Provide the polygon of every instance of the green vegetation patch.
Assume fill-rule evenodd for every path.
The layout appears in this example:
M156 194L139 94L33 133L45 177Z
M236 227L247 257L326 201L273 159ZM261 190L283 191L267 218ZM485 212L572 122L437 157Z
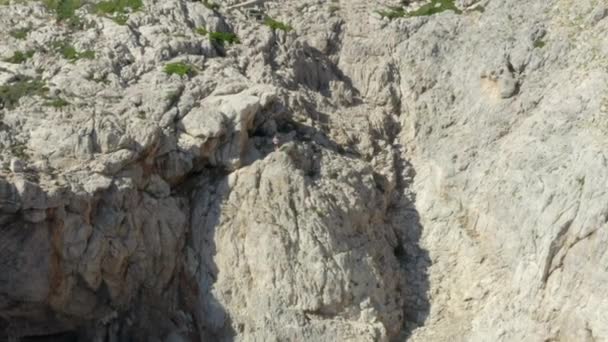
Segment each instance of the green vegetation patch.
M80 0L43 0L43 2L48 9L54 12L58 21L63 21L71 19L75 17L75 13L77 9L81 7L81 3Z
M4 59L5 62L16 64L20 64L24 62L33 56L35 52L33 50L29 50L24 52L20 51L15 51L11 57Z
M28 35L31 31L32 30L31 27L27 27L25 28L10 30L9 35L16 39L18 39L22 40L26 39Z
M215 11L219 10L220 6L219 4L205 0L204 2L203 0L203 5L209 9Z
M84 4L79 0L43 0L43 2L47 8L51 11L55 13L56 18L58 22L62 22L66 24L69 28L74 29L81 29L85 28L86 24L80 17L76 15L76 11Z
M264 20L264 25L268 26L269 27L273 30L281 30L285 32L289 32L289 31L293 30L293 27L287 24L273 19L267 16Z
M83 0L43 0L44 5L52 12L54 12L57 22L63 23L71 29L76 30L81 30L87 27L91 23L87 24L81 17L75 14L77 10L83 6Z
M41 79L42 78L32 78L25 76L20 76L17 80L3 86L0 86L0 109L13 109L17 107L21 98L24 97L39 96L47 100L43 105L56 108L62 108L71 104L64 99L59 97L49 97L48 94L49 90Z
M164 68L164 72L169 75L189 76L193 76L196 75L196 69L191 65L185 63L181 63L179 62L177 63L172 63L166 64Z
M111 18L113 21L120 25L126 25L129 18L127 14L122 13L118 13L111 17Z
M86 51L77 52L77 57L83 59L87 59L91 60L95 58L95 52L91 50L84 50Z
M392 20L398 18L405 17L428 16L436 14L449 10L453 11L457 14L461 14L463 12L454 4L454 0L431 0L430 2L422 6L416 10L410 12L406 12L403 8L399 7L389 7L385 10L377 11L382 16L388 18Z
M0 86L0 108L13 109L18 105L19 101L22 97L35 96L44 96L48 91L48 89L40 78L36 78L34 79L29 77L21 76L15 81L6 85Z
M463 12L454 4L454 0L432 0L431 2L425 5L414 11L408 13L408 16L427 16L443 12L449 10L453 10L456 14L460 14Z
M80 59L95 59L95 52L91 50L79 51L73 46L69 43L65 41L54 42L53 46L58 53L61 54L63 58L67 59L73 62Z
M207 35L211 41L220 45L223 46L226 44L232 44L241 43L237 35L233 33L229 32L210 32L203 27L195 28L196 33L203 36Z
M119 25L126 25L128 18L128 13L133 12L140 10L143 6L142 0L110 0L104 1L98 3L95 7L97 13L107 15Z
M194 30L198 35L208 36L211 41L221 46L228 44L235 44L240 43L240 40L236 34L229 32L210 32L203 27L199 27Z
M233 44L240 43L240 41L236 34L228 32L209 32L209 37L211 41L220 45L223 46L227 43L229 44Z
M68 106L70 103L67 101L59 97L54 97L56 98L49 98L49 101L45 102L45 105L48 106L56 108L62 108Z
M143 6L142 0L111 0L99 2L96 6L97 13L109 14L120 13L127 13L130 11L136 11L140 10Z
M538 48L542 49L546 44L542 39L535 40L533 44L534 48Z

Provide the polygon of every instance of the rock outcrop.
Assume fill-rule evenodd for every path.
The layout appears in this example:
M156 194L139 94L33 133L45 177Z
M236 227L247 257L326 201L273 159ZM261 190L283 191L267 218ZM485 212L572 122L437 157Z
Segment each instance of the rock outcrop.
M114 1L0 1L0 340L165 341L594 341L608 340L608 258L608 203L605 147L608 143L608 54L606 38L608 6L599 0L419 1L220 1Z

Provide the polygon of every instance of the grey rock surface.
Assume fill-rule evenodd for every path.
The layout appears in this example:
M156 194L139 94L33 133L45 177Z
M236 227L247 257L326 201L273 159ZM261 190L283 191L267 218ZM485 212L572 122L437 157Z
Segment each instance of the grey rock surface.
M457 0L456 10L436 7L433 15L387 18L387 11L401 2L352 0L217 1L143 0L141 8L118 14L99 14L92 0L63 19L40 1L0 1L0 341L36 337L48 340L132 341L608 341L608 225L608 171L605 152L608 142L608 9L600 0ZM428 7L426 1L410 1L402 13L418 13ZM222 42L216 32L237 34L239 43ZM255 17L255 11L277 21L273 29ZM166 72L175 62L190 68L181 74Z

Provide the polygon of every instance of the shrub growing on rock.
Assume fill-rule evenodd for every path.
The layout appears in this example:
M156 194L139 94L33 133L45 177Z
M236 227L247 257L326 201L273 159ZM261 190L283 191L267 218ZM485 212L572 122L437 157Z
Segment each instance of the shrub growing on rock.
M447 10L453 10L456 14L460 14L461 12L458 8L454 3L454 0L432 0L431 2L425 5L414 11L408 13L408 16L426 16L435 14L440 13Z
M273 30L281 30L285 32L289 32L289 31L293 30L293 27L287 24L273 19L267 16L264 20L264 25L268 26L269 27Z
M422 6L416 10L410 12L406 12L402 7L389 7L385 10L376 11L383 17L385 17L391 20L398 18L406 17L427 16L443 12L449 10L453 11L457 14L461 14L463 12L455 5L454 0L431 0L430 2Z
M51 107L58 108L62 108L68 106L70 103L64 99L59 97L54 97L56 98L50 98L49 101L45 102L45 105Z
M220 45L223 46L227 43L229 44L233 44L240 43L240 41L236 34L228 32L209 32L209 37L211 41Z
M169 75L189 76L193 76L197 73L194 67L188 64L177 62L179 63L172 63L166 64L164 68L164 72Z
M113 20L120 25L126 25L128 18L128 13L133 12L140 10L143 6L142 0L106 0L98 3L95 7L97 13L109 16Z
M53 46L58 53L64 58L69 60L73 62L80 59L95 59L95 52L91 50L79 51L73 46L69 43L65 41L54 42Z
M82 6L80 0L44 0L44 3L47 8L55 13L57 20L60 21L72 20L75 16L75 11Z
M11 36L16 39L18 39L22 40L26 39L28 35L31 30L31 27L26 27L28 28L15 29L10 31L9 34Z
M206 1L203 1L204 6L214 11L218 10L220 7L220 5L216 3L205 0Z
M0 86L0 109L6 108L7 109L12 109L16 107L22 97L31 96L43 96L49 91L42 80L38 78L34 79L29 77L20 76L17 81Z
M35 52L33 50L29 50L24 52L20 51L15 51L11 57L4 59L5 62L16 64L20 64L24 62L33 56Z

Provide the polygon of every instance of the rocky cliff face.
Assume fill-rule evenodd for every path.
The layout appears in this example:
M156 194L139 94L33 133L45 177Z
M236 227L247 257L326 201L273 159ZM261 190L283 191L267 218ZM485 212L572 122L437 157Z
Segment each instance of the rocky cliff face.
M135 1L0 1L0 227L0 340L175 341L598 341L608 340L608 208L606 148L608 144L608 5L599 0L481 0L415 2L365 1Z

